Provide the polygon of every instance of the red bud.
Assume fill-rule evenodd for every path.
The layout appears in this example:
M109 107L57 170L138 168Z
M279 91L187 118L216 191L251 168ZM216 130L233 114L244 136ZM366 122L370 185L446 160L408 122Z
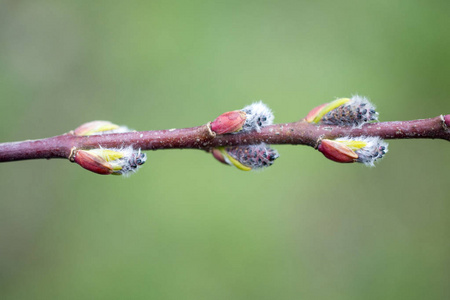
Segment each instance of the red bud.
M218 148L213 148L211 152L214 158L220 162L224 164L225 164L229 165L228 164L225 159L223 154L222 153Z
M447 127L450 127L450 115L445 115L444 117L444 121Z
M224 113L215 119L211 124L211 130L220 135L223 134L237 132L241 130L245 122L246 118L246 113L242 111L236 110L238 111L232 111Z
M325 139L319 144L318 150L323 153L325 157L336 162L345 163L351 163L358 159L358 155L346 145L337 141Z
M81 125L79 127L74 130L74 134L77 135L86 135L101 134L102 132L106 132L114 130L118 128L119 128L119 126L108 121L91 121L93 122L88 122Z
M82 167L88 170L98 174L104 175L108 175L112 173L114 168L110 165L107 161L101 157L93 153L83 150L77 150L74 159L76 163L77 163Z

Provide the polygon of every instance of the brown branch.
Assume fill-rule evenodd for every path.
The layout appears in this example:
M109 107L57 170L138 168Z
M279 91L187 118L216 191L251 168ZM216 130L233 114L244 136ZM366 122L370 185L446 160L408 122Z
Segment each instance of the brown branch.
M71 133L44 139L5 143L0 144L0 162L23 160L31 159L70 158L73 149L88 149L102 147L108 148L115 147L123 147L131 145L142 150L177 149L185 148L207 150L215 147L254 144L264 142L268 144L282 144L305 145L316 147L319 141L324 138L330 139L345 136L376 136L386 139L412 139L417 138L450 140L450 115L442 115L434 118L408 121L383 122L366 124L359 128L313 124L302 121L290 123L272 125L262 128L261 132L248 132L233 134L217 135L211 131L209 123L201 126L191 128L135 132L85 136L77 136Z

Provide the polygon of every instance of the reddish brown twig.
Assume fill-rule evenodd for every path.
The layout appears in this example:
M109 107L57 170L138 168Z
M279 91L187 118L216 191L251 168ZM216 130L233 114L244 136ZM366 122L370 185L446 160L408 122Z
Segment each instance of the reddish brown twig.
M88 149L102 147L123 147L131 145L142 150L177 149L189 148L193 149L208 150L215 147L256 144L263 142L270 144L282 144L305 145L316 147L321 139L325 138L330 139L345 136L376 136L386 139L442 139L450 141L450 115L442 115L434 118L408 121L383 122L366 124L359 128L330 125L319 125L302 121L292 123L276 124L262 128L261 132L244 132L235 134L217 135L211 131L210 123L200 126L191 128L135 132L85 136L77 136L71 133L44 139L5 143L0 144L0 162L4 162L30 159L71 158L73 149Z

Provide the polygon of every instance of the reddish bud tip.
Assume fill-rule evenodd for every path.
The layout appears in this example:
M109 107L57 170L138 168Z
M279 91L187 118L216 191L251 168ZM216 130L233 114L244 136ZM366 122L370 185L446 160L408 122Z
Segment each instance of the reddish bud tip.
M77 163L82 167L97 174L106 175L113 173L113 168L105 159L100 156L88 151L82 150L78 150L75 155L74 160Z
M316 107L310 111L304 119L306 122L311 123L313 122L315 118L319 113L328 103L325 103L321 105Z
M220 135L228 133L232 133L240 131L245 122L246 118L246 113L242 111L231 111L223 114L216 118L211 124L211 130Z
M444 117L444 121L447 127L450 127L450 115L445 115Z
M228 165L228 164L225 159L222 153L218 148L213 148L211 152L214 158L220 162L224 164Z
M336 162L343 163L351 163L358 159L358 155L354 151L344 144L336 141L325 139L319 144L318 150L323 153L325 157Z
M108 121L91 121L93 122L88 122L81 125L77 128L74 130L74 134L77 135L87 135L100 134L104 132L113 131L111 130L116 130L121 126L119 126Z

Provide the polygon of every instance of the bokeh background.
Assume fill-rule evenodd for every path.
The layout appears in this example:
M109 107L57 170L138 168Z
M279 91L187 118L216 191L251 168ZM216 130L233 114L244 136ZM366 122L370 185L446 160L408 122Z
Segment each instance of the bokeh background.
M450 299L450 216L449 143L439 140L393 140L387 157L376 168L332 163L311 148L302 146L276 146L281 156L270 169L252 174L219 164L209 154L194 150L175 150L148 152L149 160L139 173L127 179L96 175L64 160L28 161L0 164L0 299ZM377 105L382 121L433 117L450 111L450 2L409 0L369 1L56 1L0 1L0 142L42 138L64 133L90 120L108 120L140 130L177 128L201 125L223 112L239 108L261 99L274 110L277 122L292 122L304 117L311 108L336 98L358 94L367 96Z

